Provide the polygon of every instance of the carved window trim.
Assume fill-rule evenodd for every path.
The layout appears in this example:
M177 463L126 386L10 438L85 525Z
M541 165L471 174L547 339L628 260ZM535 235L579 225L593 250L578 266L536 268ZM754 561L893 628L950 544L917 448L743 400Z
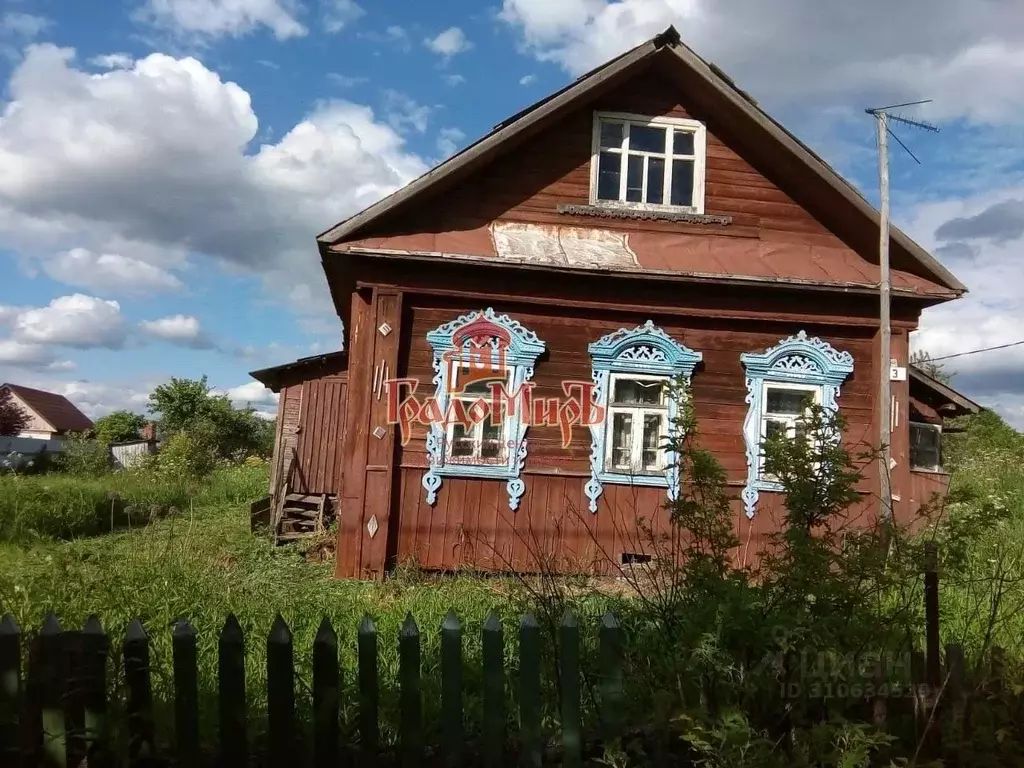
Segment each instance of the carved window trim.
M588 346L592 360L593 402L607 418L612 375L619 374L663 378L667 381L680 376L688 383L696 366L702 359L702 355L677 342L649 320L645 324L632 329L623 328L606 335ZM669 501L678 497L679 471L675 451L666 451L664 472L660 474L636 475L606 470L608 434L611 422L606 418L590 426L592 442L591 453L591 479L584 485L590 511L595 514L604 484L615 484L666 488ZM669 396L667 419L669 436L673 436L679 403Z
M476 365L489 353L494 370L508 370L509 393L514 395L533 378L536 361L546 347L535 333L507 315L497 315L492 307L463 315L427 333L426 338L433 351L434 395L440 414L446 414L450 400L449 383L453 366L460 363ZM426 448L430 466L422 481L428 505L434 505L444 477L505 479L509 498L509 509L516 510L525 491L525 483L521 477L527 455L526 424L518 408L502 420L507 443L504 463L470 464L450 462L446 456L448 424L433 422L427 427Z
M779 483L762 476L763 452L761 446L764 427L763 411L766 384L795 385L816 392L815 401L828 411L835 413L841 385L854 370L854 360L850 352L837 350L828 343L801 331L762 353L744 353L739 356L746 371L746 379L748 411L743 426L748 471L746 484L741 494L746 517L753 518L761 491L783 491Z

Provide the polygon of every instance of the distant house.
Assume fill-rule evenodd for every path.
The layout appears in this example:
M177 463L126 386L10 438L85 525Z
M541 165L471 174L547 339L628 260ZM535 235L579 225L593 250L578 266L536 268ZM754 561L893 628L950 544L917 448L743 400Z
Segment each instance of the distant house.
M10 392L14 401L30 417L26 427L17 437L48 441L61 440L70 432L87 432L93 429L94 425L92 421L64 396L19 385L4 383L0 388Z

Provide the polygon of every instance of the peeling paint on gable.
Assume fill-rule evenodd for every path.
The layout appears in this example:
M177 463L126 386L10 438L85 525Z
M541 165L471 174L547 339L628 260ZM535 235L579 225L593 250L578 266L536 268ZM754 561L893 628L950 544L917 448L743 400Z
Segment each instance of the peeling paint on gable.
M497 257L504 260L549 265L600 268L639 268L638 258L628 245L628 235L597 229L505 222L494 222L491 226L491 232Z

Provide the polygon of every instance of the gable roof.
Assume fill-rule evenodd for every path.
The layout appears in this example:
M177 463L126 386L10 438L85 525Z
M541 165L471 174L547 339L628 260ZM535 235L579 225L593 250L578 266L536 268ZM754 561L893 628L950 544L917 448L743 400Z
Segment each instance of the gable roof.
M418 198L453 185L519 142L533 135L562 115L596 94L622 82L634 73L658 60L680 75L701 82L751 124L787 158L809 172L856 214L858 226L877 236L880 220L879 213L858 190L843 178L820 157L764 111L719 68L703 59L682 42L676 29L670 26L666 31L577 79L573 83L497 125L492 132L396 192L316 237L322 249L353 237L387 215L408 207ZM966 287L936 259L897 227L890 226L895 261L904 252L907 269L943 287L955 296L966 292Z
M84 432L93 429L94 425L92 421L65 397L61 395L10 383L6 383L1 386L16 395L40 417L50 424L54 432L61 433L73 431L78 432Z

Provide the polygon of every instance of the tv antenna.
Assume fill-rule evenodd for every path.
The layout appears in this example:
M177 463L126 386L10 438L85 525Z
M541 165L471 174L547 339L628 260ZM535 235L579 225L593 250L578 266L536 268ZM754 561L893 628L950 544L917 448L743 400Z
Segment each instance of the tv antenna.
M898 109L930 103L929 99L874 108L864 110L876 119L878 138L880 191L880 237L879 246L880 292L879 419L879 437L882 449L879 461L879 478L883 517L887 520L892 518L892 495L890 474L893 468L890 448L892 424L892 407L891 392L892 368L899 363L891 358L891 285L889 251L890 237L889 229L890 201L889 178L888 139L890 134L915 162L922 163L889 127L891 122L930 132L939 132L938 127L926 122L909 118L891 111Z

